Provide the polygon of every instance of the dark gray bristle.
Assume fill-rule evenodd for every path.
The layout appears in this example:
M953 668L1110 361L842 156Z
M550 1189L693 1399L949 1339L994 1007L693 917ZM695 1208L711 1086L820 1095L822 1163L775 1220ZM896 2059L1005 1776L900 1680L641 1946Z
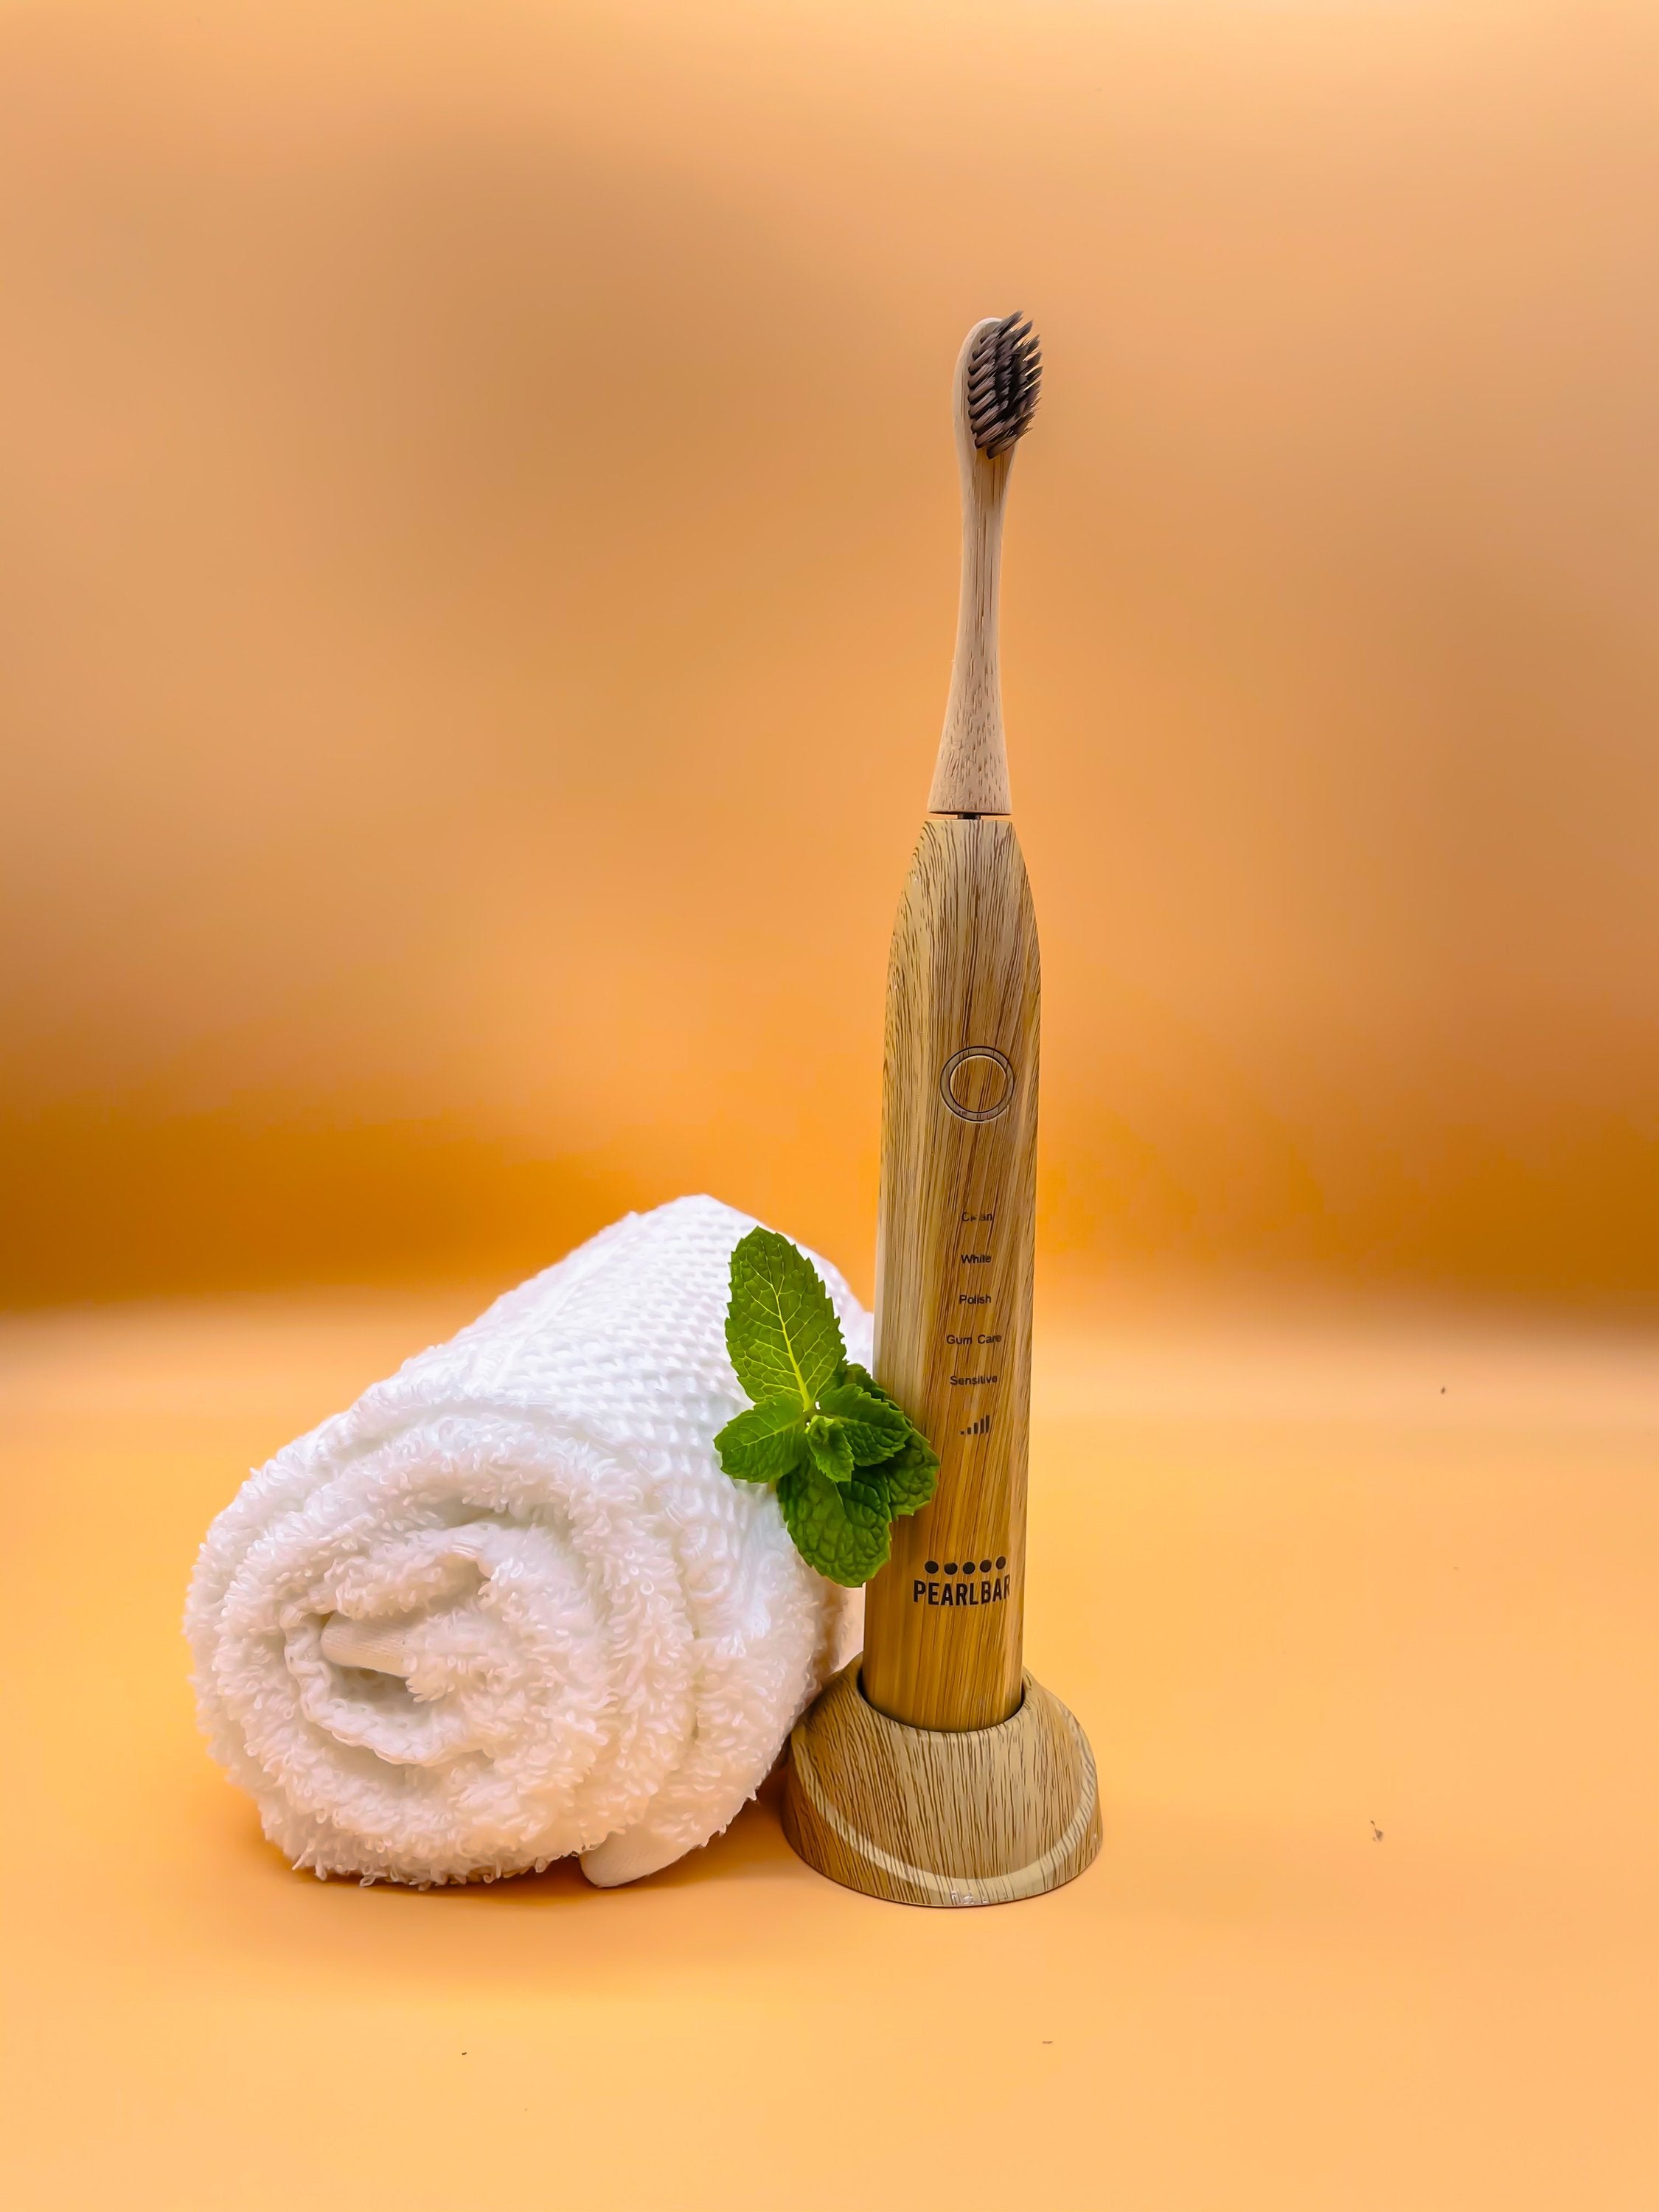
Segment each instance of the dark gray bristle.
M975 445L990 459L1007 451L1029 428L1037 402L1042 373L1040 347L1029 320L1022 321L1018 311L985 330L973 349L967 373L967 408Z

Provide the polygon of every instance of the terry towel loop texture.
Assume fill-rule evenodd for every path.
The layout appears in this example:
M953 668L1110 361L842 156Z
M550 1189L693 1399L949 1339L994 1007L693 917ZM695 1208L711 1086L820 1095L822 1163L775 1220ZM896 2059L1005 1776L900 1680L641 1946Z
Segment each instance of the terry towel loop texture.
M800 1711L860 1640L862 1601L820 1578L795 1552L771 1492L733 1482L719 1468L711 1438L744 1404L724 1347L730 1252L752 1220L702 1196L617 1222L271 1460L214 1522L200 1553L185 1612L201 1717L216 1757L258 1803L266 1834L301 1868L424 1885L512 1875L577 1852L590 1879L605 1887L654 1871L722 1831L766 1776ZM871 1322L836 1270L820 1260L853 1358L869 1358Z

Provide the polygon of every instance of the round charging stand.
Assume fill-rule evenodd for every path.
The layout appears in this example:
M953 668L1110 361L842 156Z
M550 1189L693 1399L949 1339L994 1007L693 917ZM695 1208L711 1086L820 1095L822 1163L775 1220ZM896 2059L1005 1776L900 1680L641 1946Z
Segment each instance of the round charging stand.
M925 1906L960 1907L1012 1902L1056 1889L1085 1870L1101 1849L1102 1830L1095 1760L1083 1730L1067 1709L1027 1672L1020 1706L1006 1722L981 1729L949 1730L915 1729L880 1713L863 1695L857 1658L837 1674L793 1731L782 1821L788 1841L807 1864L843 1886L890 1901Z

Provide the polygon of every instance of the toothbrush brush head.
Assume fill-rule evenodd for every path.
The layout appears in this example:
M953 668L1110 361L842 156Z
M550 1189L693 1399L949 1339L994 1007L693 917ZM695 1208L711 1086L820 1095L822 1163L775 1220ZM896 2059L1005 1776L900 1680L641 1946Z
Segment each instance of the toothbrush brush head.
M974 345L966 372L967 417L975 447L989 459L1009 451L1030 426L1037 402L1042 371L1040 345L1029 319L1022 321L1018 312L987 325Z

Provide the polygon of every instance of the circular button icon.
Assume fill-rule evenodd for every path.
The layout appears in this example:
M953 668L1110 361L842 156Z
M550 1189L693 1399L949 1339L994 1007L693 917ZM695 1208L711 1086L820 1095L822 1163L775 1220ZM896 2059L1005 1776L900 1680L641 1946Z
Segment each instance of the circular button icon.
M993 1047L972 1046L955 1053L946 1062L940 1076L940 1093L948 1109L959 1118L974 1122L989 1121L1001 1115L1012 1101L1015 1085L1014 1072L1008 1058Z

